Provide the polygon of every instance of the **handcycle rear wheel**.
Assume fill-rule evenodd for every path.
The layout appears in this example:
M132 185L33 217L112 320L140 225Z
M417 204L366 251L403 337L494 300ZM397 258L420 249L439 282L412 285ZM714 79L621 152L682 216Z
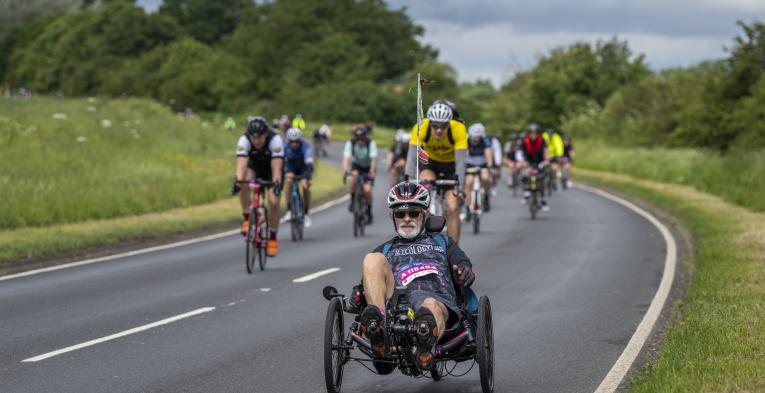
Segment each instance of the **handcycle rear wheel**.
M345 364L343 345L343 314L342 305L340 299L336 297L330 301L327 312L325 325L324 346L324 370L327 393L339 393L341 388L343 373L344 362Z
M258 249L258 260L259 268L262 272L265 269L267 260L267 244L269 237L268 215L268 211L265 207L261 207L260 212L258 216L258 229L260 236L260 243Z
M479 303L476 344L476 360L478 364L482 390L485 393L489 393L493 392L494 384L494 358L493 335L491 306L487 296L481 296Z

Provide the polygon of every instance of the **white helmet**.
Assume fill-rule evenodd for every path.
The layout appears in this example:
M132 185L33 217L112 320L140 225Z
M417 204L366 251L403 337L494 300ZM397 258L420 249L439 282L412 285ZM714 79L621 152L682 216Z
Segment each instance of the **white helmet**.
M395 142L400 143L405 141L405 136L406 134L404 130L400 128L400 129L397 130L395 137Z
M484 125L481 123L474 123L469 127L468 132L470 138L481 138L485 137L486 134Z
M287 139L290 141L298 141L302 138L302 133L300 129L298 128L291 128L287 130L286 135Z
M434 122L438 122L445 123L451 120L453 115L452 110L449 106L441 102L434 102L429 108L427 112L427 117L430 121Z
M417 183L408 181L404 181L393 186L389 191L387 201L388 208L395 210L408 210L414 207L418 207L424 210L427 210L430 204L430 198L429 191L423 186Z

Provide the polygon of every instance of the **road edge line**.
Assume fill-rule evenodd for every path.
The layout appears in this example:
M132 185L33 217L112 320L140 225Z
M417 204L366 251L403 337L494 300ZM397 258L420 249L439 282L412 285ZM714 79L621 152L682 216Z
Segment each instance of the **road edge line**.
M644 346L654 327L669 296L674 279L677 260L677 244L671 232L663 223L650 213L629 201L597 188L575 183L576 188L595 194L623 205L646 219L659 230L666 244L667 248L661 281L647 311L621 354L595 391L595 393L612 393L616 391L629 371Z
M135 256L163 250L175 248L230 236L241 232L237 229L219 233L158 246L134 250L122 253L110 255L78 261L23 272L4 276L0 276L0 282L4 281L48 272L113 260L121 258ZM347 201L350 197L347 193L344 196L330 201L310 210L310 214L315 214ZM287 222L282 217L280 224Z

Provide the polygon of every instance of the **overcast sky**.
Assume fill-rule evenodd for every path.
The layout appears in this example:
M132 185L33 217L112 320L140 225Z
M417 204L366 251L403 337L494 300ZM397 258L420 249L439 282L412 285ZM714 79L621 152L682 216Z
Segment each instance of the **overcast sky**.
M736 25L737 20L752 22L755 18L765 22L765 0L537 0L533 2L521 0L421 0L417 1L387 0L393 10L404 7L415 22L425 27L426 31L422 41L436 47L440 51L439 59L454 66L463 82L489 78L496 87L510 79L515 72L533 67L537 58L553 48L581 41L593 42L615 36L628 40L631 49L636 53L644 53L648 64L654 69L692 65L702 60L726 57L724 47L731 45L733 38L741 31ZM155 9L162 0L137 0L149 10Z

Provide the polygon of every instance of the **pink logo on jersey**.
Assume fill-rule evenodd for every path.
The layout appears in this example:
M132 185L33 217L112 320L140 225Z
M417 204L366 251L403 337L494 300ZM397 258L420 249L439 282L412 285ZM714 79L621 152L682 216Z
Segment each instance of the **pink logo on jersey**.
M402 284L405 286L407 285L415 279L426 275L433 274L438 274L438 269L436 265L431 263L426 264L413 266L399 273L399 278Z

